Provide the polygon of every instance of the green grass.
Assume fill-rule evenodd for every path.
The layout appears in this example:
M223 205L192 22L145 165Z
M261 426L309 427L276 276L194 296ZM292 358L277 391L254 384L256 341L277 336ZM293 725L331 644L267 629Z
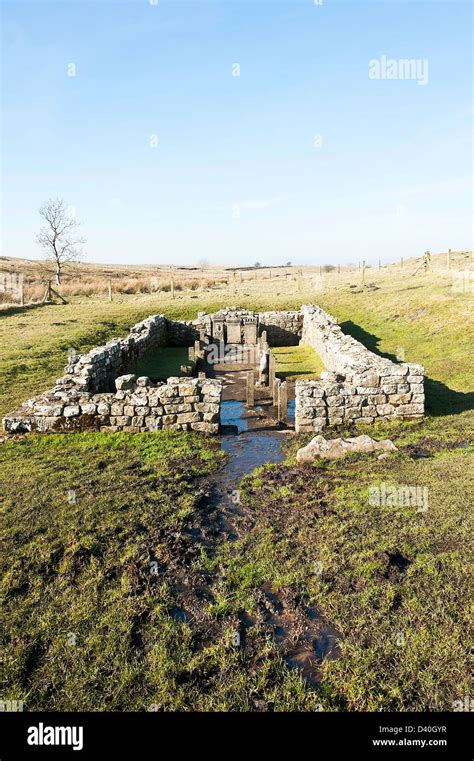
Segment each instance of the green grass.
M182 365L190 365L194 364L188 359L188 349L185 347L161 347L148 352L137 364L132 370L137 376L146 376L156 381L166 380L169 377L183 375L180 369Z
M227 617L208 627L205 619L198 633L174 614L178 599L172 583L178 574L190 574L190 541L184 530L202 495L197 479L206 475L223 458L215 442L196 435L160 432L156 434L83 434L34 436L2 445L4 527L2 596L3 640L7 653L2 672L2 698L24 700L27 710L251 710L254 696L263 693L280 709L314 708L319 697L304 691L298 674L288 672L273 643L263 636L251 635L246 658L231 645L236 619ZM258 658L251 652L254 638ZM215 608L223 607L216 594ZM150 572L154 562L157 573Z
M291 346L289 347L276 347L272 349L274 355L276 360L276 375L280 378L305 379L318 379L325 367L321 359L315 350L309 346Z
M443 438L432 435L427 459L413 460L403 448L403 436L394 438L401 451L389 460L380 461L363 456L349 458L342 462L295 468L291 465L269 466L244 479L241 485L242 505L253 515L254 527L238 543L221 546L216 561L224 568L221 594L231 601L228 613L240 608L255 609L262 580L273 589L288 592L315 608L340 634L341 657L336 660L323 662L322 683L340 709L354 711L452 711L452 702L469 693L470 676L469 621L471 570L465 559L470 555L474 461L473 450L444 449ZM428 488L428 511L417 514L415 507L393 506L374 507L369 504L368 488L383 483L402 486L411 485ZM322 563L323 571L321 577L313 572L316 561ZM402 559L401 571L397 566L397 557Z

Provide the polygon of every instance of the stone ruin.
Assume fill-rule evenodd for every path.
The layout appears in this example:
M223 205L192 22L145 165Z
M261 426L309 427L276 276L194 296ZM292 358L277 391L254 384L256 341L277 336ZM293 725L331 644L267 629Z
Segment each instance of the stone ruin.
M301 345L311 345L321 358L327 369L318 381L297 381L295 385L296 410L295 427L297 432L319 432L328 427L343 426L360 422L369 423L397 419L421 419L424 413L424 368L417 364L402 363L398 364L374 354L354 338L343 333L335 318L316 306L302 306L303 326Z
M179 322L167 319L164 315L155 315L134 326L126 338L113 340L82 355L71 355L63 375L51 389L25 402L20 409L2 419L7 432L88 430L143 432L163 429L190 430L211 434L219 433L223 381L209 378L170 377L164 383L154 383L147 377L136 377L131 371L139 359L155 348L166 346L194 346L198 356L205 357L205 348L217 344L254 347L264 333L268 346L311 345L320 356L327 368L316 381L301 380L295 382L295 432L319 432L326 428L379 420L422 418L424 413L423 366L405 363L398 364L374 354L353 338L343 333L336 320L317 306L308 305L297 311L253 312L237 307L230 307L211 314L201 312L196 320Z

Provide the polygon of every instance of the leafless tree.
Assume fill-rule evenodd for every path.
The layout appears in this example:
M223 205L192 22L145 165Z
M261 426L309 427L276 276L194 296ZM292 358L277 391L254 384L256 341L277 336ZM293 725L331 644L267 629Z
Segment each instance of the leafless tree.
M85 239L77 236L77 230L80 225L73 217L69 215L63 199L48 200L38 211L45 222L36 239L48 260L54 263L56 284L61 286L61 279L64 266L69 262L79 260L82 252L80 247L85 243Z

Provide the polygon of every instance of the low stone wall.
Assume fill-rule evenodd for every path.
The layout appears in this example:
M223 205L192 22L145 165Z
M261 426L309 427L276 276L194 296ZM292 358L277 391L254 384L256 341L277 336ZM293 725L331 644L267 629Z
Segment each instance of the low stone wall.
M424 416L424 369L421 365L405 363L398 364L374 354L353 338L343 333L336 320L317 306L302 306L303 326L301 343L312 346L319 354L329 371L322 372L320 381L297 381L295 385L296 410L295 427L297 432L320 431L328 427L360 422L372 423L376 420L405 419L417 419Z
M296 408L295 431L320 431L326 427L401 418L418 419L424 415L424 367L406 363L397 364L374 354L353 338L343 333L335 318L312 304L295 311L252 313L238 307L231 307L211 315L202 312L192 323L169 320L162 315L154 315L134 326L126 338L116 339L83 355L70 357L63 376L52 389L24 403L21 409L3 419L6 431L62 431L92 429L114 431L146 431L167 428L217 433L219 429L219 412L222 390L221 381L205 379L169 378L166 383L153 385L149 378L127 375L141 356L154 347L192 345L202 333L208 341L210 331L236 342L257 344L257 334L266 330L269 345L310 345L317 351L327 368L318 381L297 381L295 387Z
M167 339L167 345L170 346L181 347L192 346L195 341L199 339L199 321L186 321L182 322L166 319Z
M109 432L127 431L132 432L156 431L162 429L199 431L208 434L216 434L219 429L220 407L223 382L211 379L168 378L166 383L153 384L149 378L126 375L116 379L116 392L95 393L79 391L72 381L59 384L43 394L25 402L19 411L3 419L5 430L11 432L44 431L73 431L90 429Z
M300 311L277 311L275 312L264 312L258 313L260 330L260 334L264 329L267 333L267 340L270 346L285 346L298 345L302 336L303 324L303 313Z
M112 389L115 378L133 368L133 366L150 348L167 345L167 319L162 315L153 315L132 327L129 334L123 339L115 339L100 347L95 348L86 354L69 357L69 363L65 368L65 379L70 378L80 391L102 392Z
M229 320L236 322L242 319L241 336L241 342L246 343L245 337L246 333L244 325L247 317L255 321L259 336L265 330L267 334L267 340L270 346L281 346L298 345L302 335L303 323L303 312L294 310L290 311L253 312L237 306L232 306L211 314L205 313L200 313L197 319L190 322L178 322L168 321L168 338L170 345L192 345L195 340L199 339L201 332L212 338L215 323L220 322L228 328ZM227 336L228 343L235 342Z

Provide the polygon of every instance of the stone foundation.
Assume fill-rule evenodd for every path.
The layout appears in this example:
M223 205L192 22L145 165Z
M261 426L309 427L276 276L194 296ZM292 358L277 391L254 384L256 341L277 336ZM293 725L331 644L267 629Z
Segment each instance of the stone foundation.
M374 354L353 338L343 333L335 318L312 304L297 311L255 313L238 307L229 307L213 314L201 313L195 321L183 322L169 320L163 315L153 315L133 327L126 339L116 339L83 355L70 357L63 376L52 389L24 403L21 409L3 419L5 431L63 431L91 429L113 431L151 431L167 428L215 433L219 431L219 413L222 391L222 381L205 379L169 378L166 383L153 384L148 377L137 378L129 374L139 358L157 346L192 346L200 339L202 348L211 344L254 347L265 330L269 346L311 345L321 357L327 369L318 381L297 381L295 385L296 412L295 431L320 432L323 428L379 420L422 418L424 411L424 368L419 365L403 363L397 364Z

